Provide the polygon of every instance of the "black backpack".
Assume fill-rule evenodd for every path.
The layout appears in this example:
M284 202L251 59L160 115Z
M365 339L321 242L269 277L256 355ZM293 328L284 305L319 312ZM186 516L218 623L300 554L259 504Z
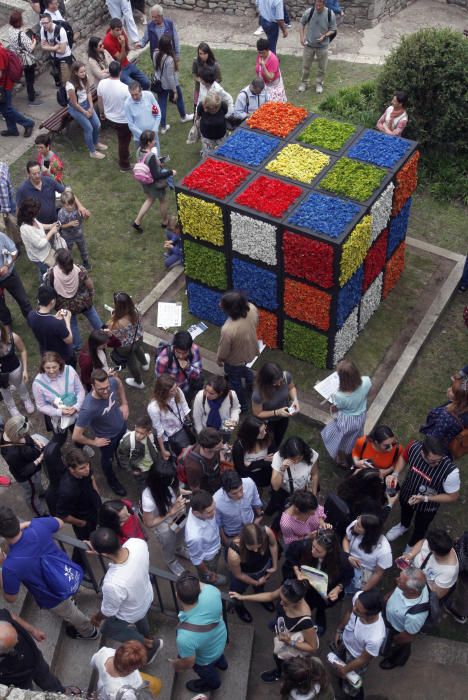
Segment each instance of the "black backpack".
M315 10L315 4L310 7L308 16L306 20L305 26L309 23ZM335 38L337 34L337 33L336 29L329 37L329 43L331 43ZM327 7L328 17L328 23L330 24L331 20L331 16L332 10L328 8Z
M54 30L54 38L57 43L61 43L59 41L60 30L63 28L66 32L68 43L71 50L74 44L74 32L72 26L67 21L63 20L54 20L55 27Z
M66 89L64 86L60 86L57 90L56 95L56 99L58 103L61 107L67 107L68 105L68 98Z

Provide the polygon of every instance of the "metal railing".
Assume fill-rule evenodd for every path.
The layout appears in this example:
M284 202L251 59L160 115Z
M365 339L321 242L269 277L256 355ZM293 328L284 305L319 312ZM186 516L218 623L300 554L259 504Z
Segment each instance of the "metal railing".
M82 585L88 588L92 588L97 594L101 593L102 582L108 567L106 560L102 555L95 553L90 553L86 543L58 530L54 535L55 540L62 550L70 557L73 550L79 551L84 575ZM150 578L155 594L152 609L169 617L176 618L180 610L176 594L175 584L177 580L177 576L170 572L151 565L149 569ZM221 591L223 618L229 634L228 618L227 614L230 597L225 593ZM161 585L169 585L171 596L175 609L170 609L165 603ZM93 565L98 563L99 573L97 574Z

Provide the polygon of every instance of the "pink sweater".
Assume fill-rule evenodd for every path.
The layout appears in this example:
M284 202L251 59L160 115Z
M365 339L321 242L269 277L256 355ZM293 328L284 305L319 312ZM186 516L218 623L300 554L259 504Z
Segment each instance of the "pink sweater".
M291 542L304 539L307 535L316 530L320 527L320 519L325 519L325 513L323 507L319 505L312 515L305 521L298 520L293 516L285 512L281 515L280 526L285 545L289 545Z

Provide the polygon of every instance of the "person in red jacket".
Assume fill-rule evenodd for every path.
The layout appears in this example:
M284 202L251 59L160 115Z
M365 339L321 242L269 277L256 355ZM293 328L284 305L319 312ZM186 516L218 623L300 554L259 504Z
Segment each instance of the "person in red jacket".
M8 66L9 58L7 50L0 41L0 93L3 93L3 100L0 94L0 112L6 120L7 129L0 132L1 136L19 136L19 132L17 127L18 123L24 127L24 137L28 139L31 135L36 122L15 110L12 104L12 91L15 84L8 75Z

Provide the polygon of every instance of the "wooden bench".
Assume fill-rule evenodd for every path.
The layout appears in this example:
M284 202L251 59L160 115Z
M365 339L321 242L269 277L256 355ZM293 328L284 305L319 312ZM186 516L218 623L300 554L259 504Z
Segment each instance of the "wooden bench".
M48 132L58 135L63 135L70 144L73 149L74 147L73 143L66 132L74 120L69 113L67 107L60 107L59 109L42 122L39 126L40 129L47 129ZM93 102L93 106L97 101L97 91L95 86L93 84L91 91Z

